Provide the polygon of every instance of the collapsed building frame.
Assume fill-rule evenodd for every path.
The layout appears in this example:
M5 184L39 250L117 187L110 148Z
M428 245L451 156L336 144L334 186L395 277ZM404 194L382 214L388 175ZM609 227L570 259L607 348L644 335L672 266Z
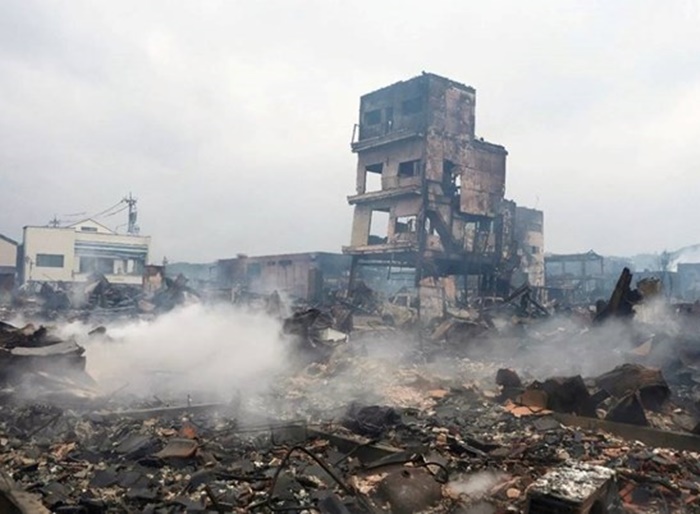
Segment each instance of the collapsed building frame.
M425 292L440 289L441 278L462 277L465 294L473 283L480 296L507 295L510 289L512 272L521 264L514 233L516 210L515 202L505 199L506 148L475 136L475 111L476 93L474 88L431 73L415 77L361 96L359 122L354 126L351 148L357 156L356 194L348 197L349 204L354 207L351 241L342 251L352 257L349 285L350 291L354 290L360 266L380 266L389 268L411 268L415 270L415 285L419 293L418 309L420 313L422 299L436 295ZM543 263L543 248L535 248L538 263Z

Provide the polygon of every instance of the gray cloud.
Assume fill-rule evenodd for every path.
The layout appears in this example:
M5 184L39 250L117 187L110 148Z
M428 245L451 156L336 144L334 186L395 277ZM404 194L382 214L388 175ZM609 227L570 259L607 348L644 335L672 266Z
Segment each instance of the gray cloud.
M477 87L477 132L509 148L508 196L546 210L546 242L549 251L595 250L619 255L696 243L694 210L700 179L694 168L699 157L700 71L696 63L700 45L700 10L694 0L647 2L504 1L498 2L339 2L303 0L252 2L58 2L7 0L0 7L0 165L2 170L0 232L19 238L22 225L46 223L54 214L101 211L131 190L139 197L141 231L154 236L154 258L208 260L237 254L338 249L348 241L352 213L344 198L354 190L354 159L348 145L361 94L428 69ZM113 226L125 222L116 217L105 220Z

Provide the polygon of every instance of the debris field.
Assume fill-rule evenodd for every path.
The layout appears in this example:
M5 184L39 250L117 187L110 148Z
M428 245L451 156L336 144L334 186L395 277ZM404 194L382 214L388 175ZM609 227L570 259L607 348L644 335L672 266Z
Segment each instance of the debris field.
M373 307L364 299L361 305L348 298L333 305L300 308L277 322L290 364L256 393L232 390L225 394L154 394L150 391L105 391L88 371L91 345L114 345L109 321L76 339L59 330L65 318L50 316L47 323L0 324L0 502L3 512L34 513L180 512L461 513L577 513L700 512L700 316L630 290L624 274L605 309L552 314L546 307L512 299L496 308L453 313L427 327L372 319ZM261 308L261 315L271 316L269 308L278 298ZM169 308L158 316L170 316L182 307ZM6 320L18 314L6 311Z

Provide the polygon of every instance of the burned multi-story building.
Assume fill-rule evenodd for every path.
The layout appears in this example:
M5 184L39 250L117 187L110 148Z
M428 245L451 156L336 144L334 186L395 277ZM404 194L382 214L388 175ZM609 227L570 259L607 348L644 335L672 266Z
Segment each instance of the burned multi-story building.
M418 77L392 85L362 96L359 121L353 134L352 149L358 155L356 193L347 199L354 208L351 242L343 251L352 256L351 287L361 265L383 266L415 269L415 286L428 287L443 277L452 276L464 277L464 288L476 281L481 294L504 292L510 285L510 274L519 264L514 228L516 203L504 199L507 152L504 147L475 136L475 112L476 94L474 88L430 73L424 73Z

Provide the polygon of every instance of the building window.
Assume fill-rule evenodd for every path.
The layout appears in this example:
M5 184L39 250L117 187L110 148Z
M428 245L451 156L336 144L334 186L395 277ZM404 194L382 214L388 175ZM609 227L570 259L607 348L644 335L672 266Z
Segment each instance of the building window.
M86 226L82 227L79 229L83 232L96 232L99 230L95 227L84 227Z
M382 179L383 163L378 163L365 166L365 177L364 189L363 193L368 192L378 191L382 190Z
M421 162L418 160L413 160L415 161L410 161L399 163L398 176L403 178L408 177L413 177L418 175L419 163Z
M366 172L374 173L376 174L380 174L381 176L383 169L383 163L379 163L375 164L371 164L366 166Z
M79 262L79 273L91 273L95 272L107 275L114 274L115 272L115 260L111 258L93 257L80 257Z
M250 263L248 270L248 274L251 276L260 276L262 273L262 267L261 263L252 263L251 265Z
M422 101L421 97L414 97L416 98L409 99L402 102L402 114L407 115L418 113L422 110Z
M366 125L376 125L381 123L381 110L372 110L374 111L369 111L364 114L364 121Z
M79 273L90 273L95 271L97 265L96 262L96 258L92 257L79 257Z
M391 130L393 127L393 107L387 107L385 110L386 129Z
M36 259L36 267L64 268L64 255L56 254L37 254Z
M394 231L396 234L405 233L412 233L416 231L416 216L407 216L403 217L397 217L395 221L395 227Z
M368 245L385 244L388 240L388 232L390 219L390 215L389 211L373 210L372 209L370 221L370 234L368 240Z

